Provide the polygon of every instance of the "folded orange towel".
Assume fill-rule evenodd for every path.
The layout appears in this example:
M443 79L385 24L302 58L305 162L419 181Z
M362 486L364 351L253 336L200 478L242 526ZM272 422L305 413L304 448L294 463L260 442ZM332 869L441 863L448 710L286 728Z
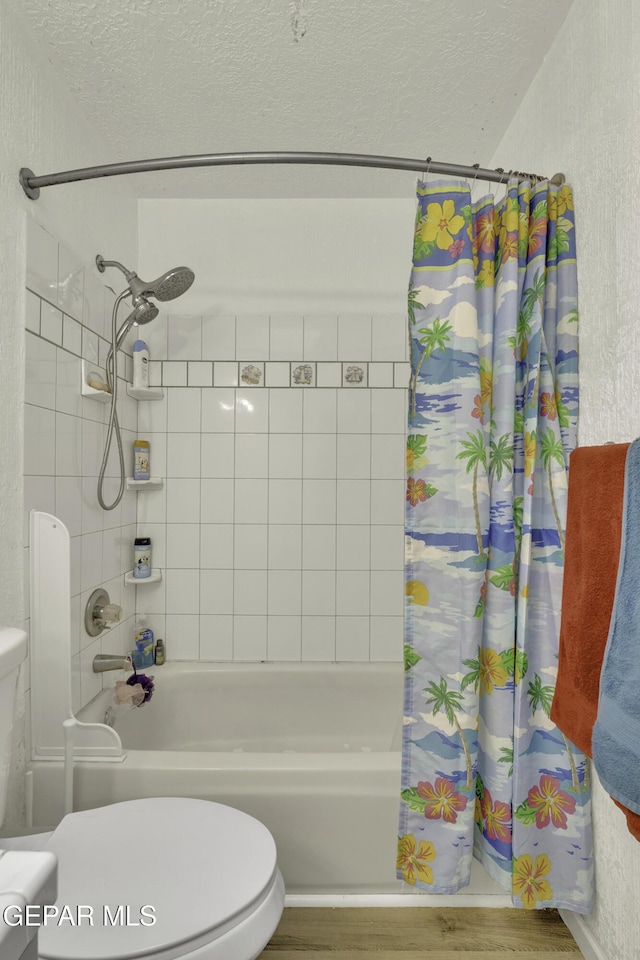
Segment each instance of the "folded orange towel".
M615 594L621 541L625 464L629 444L612 444L599 447L576 448L571 455L570 461L564 578L557 682L550 717L565 735L588 756L592 757L592 733L597 714L600 676ZM640 817L618 804L625 814L630 832L640 841Z

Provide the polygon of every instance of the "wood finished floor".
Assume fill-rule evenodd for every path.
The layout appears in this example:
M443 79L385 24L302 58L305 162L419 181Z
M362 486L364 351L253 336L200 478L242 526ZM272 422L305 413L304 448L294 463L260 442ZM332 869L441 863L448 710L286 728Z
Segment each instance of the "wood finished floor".
M261 957L265 960L301 960L305 957L321 960L398 960L458 960L462 956L472 960L580 960L582 954L556 911L531 911L500 909L460 908L442 909L426 908L286 908L276 931Z

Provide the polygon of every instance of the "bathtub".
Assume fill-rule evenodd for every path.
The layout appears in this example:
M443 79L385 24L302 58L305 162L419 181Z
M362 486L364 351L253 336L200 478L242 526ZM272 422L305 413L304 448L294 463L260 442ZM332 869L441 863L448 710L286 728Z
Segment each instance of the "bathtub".
M74 808L79 810L128 799L158 796L184 796L219 801L259 818L273 833L288 893L398 892L403 885L394 878L400 781L400 738L403 695L401 663L308 664L171 662L147 671L155 676L156 687L152 701L114 721L125 751L123 762L75 762ZM33 763L34 824L54 824L61 817L62 775L59 762ZM86 722L102 722L112 693L106 689L78 714Z

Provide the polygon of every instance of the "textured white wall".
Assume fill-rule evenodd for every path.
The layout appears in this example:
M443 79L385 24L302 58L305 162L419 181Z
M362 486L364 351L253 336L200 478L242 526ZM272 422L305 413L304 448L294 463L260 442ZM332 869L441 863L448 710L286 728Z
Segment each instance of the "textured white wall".
M640 103L637 50L640 37L637 7L631 0L586 0L575 4L490 164L507 163L512 167L551 175L560 169L574 187L577 225L581 353L580 445L630 441L640 433L640 356L637 312L640 290L637 251L640 238L640 168L637 159L640 148ZM587 921L590 931L612 960L636 960L640 953L640 921L637 904L640 887L640 847L627 831L623 816L597 784L593 800L598 895L596 911Z
M0 470L0 624L20 625L23 615L23 527L22 510L24 362L24 339L26 216L34 217L73 252L86 260L98 252L136 263L136 210L130 187L117 180L53 188L34 203L25 197L18 183L18 171L22 165L41 173L104 161L106 147L88 128L47 62L14 22L9 1L0 0L0 54L2 95L0 105L0 220L2 224L2 247L0 257L0 312L2 333L0 340ZM7 827L20 820L22 775L18 774L24 758L20 734L22 724L19 718L16 735L15 766Z
M536 0L536 4L491 0L428 0L410 0L360 3L331 0L308 4L309 28L302 42L294 43L289 21L291 4L283 0L162 0L56 0L22 0L16 6L38 36L99 131L109 139L122 159L206 151L322 150L390 154L403 157L431 156L464 162L485 155L505 128L572 0ZM289 165L188 170L136 176L136 188L147 197L295 197L408 196L411 191L411 175L373 170ZM471 51L482 51L481 71ZM421 110L421 91L429 92ZM137 143L132 142L133 119Z

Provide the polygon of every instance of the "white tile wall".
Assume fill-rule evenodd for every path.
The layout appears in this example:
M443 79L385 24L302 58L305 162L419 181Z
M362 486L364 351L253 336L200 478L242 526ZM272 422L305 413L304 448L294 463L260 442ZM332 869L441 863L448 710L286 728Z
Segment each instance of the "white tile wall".
M270 351L269 356L271 360L295 360L303 357L303 325L302 318L293 316L271 316L270 321Z
M332 661L336 659L336 620L334 615L302 615L301 642L302 660Z
M111 301L93 263L83 265L29 217L27 231L27 298L25 344L26 365L24 478L25 536L25 571L28 567L29 512L32 508L56 514L67 526L71 540L71 563L72 685L75 710L101 689L104 677L93 673L90 662L98 652L123 652L131 647L136 589L123 587L123 573L133 565L132 546L136 528L136 498L130 491L115 511L106 513L97 504L96 491L108 406L80 396L81 356L97 361L105 348L105 305ZM83 624L84 605L93 588L104 584L113 602L123 605L123 623L95 640L86 635ZM124 449L130 451L137 427L137 404L125 396L125 381L120 379L120 411ZM118 485L113 478L105 483L105 497L111 501ZM25 618L29 615L28 583L25 598ZM114 474L112 457L109 473Z
M234 562L234 525L230 523L200 523L200 569L232 569Z
M236 357L236 340L235 317L225 316L211 316L202 318L202 360L223 360Z
M233 660L233 617L229 615L201 615L199 619L199 625L200 659L205 660Z
M122 506L108 515L97 506L95 486L105 430L106 407L78 396L80 356L96 361L105 354L110 333L112 294L88 271L31 228L34 257L28 280L25 481L25 504L58 513L72 536L74 683L75 706L98 690L101 682L89 669L93 654L103 649L129 649L133 627L129 621L100 642L90 641L81 626L83 603L93 587L103 582L131 616L135 607L166 640L169 658L219 660L400 660L402 650L405 390L407 379L405 318L353 316L160 316L143 333L151 353L153 382L165 387L162 401L141 403L122 398L125 444L140 436L150 440L152 474L166 479L162 490L126 496ZM164 570L161 583L127 589L121 576L131 565L131 544L136 534L151 536L153 565ZM304 361L314 365L316 387L291 387L292 369ZM239 386L239 368L252 362L264 369L264 386ZM368 386L343 387L343 362L363 365ZM114 457L110 458L108 496L117 488Z
M340 387L342 384L342 363L319 363L317 367L317 387Z
M207 318L187 324L195 341L192 354L176 332L171 339L185 359L166 362L193 365L200 336L203 350L214 360L213 386L169 387L162 402L140 405L138 432L150 439L154 469L164 466L165 490L139 499L138 534L152 536L155 562L166 569L164 584L144 590L144 607L166 630L168 657L191 656L195 646L201 659L255 659L384 660L401 658L403 621L405 389L392 388L395 363L404 368L404 328L392 335L378 318L318 318ZM310 359L336 356L342 328L342 350L353 352L356 340L368 336L369 349L357 354L391 359L369 362L369 370L381 369L377 388L314 387L301 389L289 385L292 364L299 363L301 350ZM238 365L232 357L235 349L246 362L266 363L266 387L237 386ZM321 349L320 330L330 334L331 349ZM340 385L343 365L335 363L334 382ZM253 354L244 353L252 337L259 346ZM329 359L316 363L318 370L334 365Z
M357 358L363 361L371 360L372 318L368 316L352 316L338 317L338 360L351 361Z

